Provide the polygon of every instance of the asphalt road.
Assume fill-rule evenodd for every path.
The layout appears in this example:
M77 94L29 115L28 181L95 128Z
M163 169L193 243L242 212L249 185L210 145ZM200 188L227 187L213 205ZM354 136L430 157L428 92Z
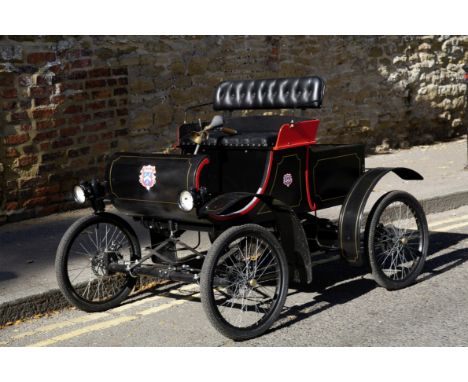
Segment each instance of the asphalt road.
M40 318L30 320L0 329L0 345L5 346L468 346L468 206L460 209L428 216L431 229L431 250L423 272L416 284L403 290L390 292L376 286L370 275L339 262L330 263L318 266L314 271L315 282L308 290L290 290L286 305L280 318L268 333L253 340L237 343L223 337L212 328L205 317L200 303L197 285L166 285L133 297L119 307L104 313L89 314L73 309L68 309Z

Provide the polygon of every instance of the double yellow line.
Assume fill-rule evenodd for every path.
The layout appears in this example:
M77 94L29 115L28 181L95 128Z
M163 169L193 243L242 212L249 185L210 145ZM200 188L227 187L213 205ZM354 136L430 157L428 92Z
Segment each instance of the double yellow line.
M430 231L441 232L449 231L468 226L468 215L464 216L459 216L438 221L429 224Z
M199 295L194 289L195 285L191 284L178 289L174 291L151 297L117 307L106 312L89 314L37 328L33 330L27 331L14 335L6 341L0 342L0 346L8 344L13 341L40 334L46 334L61 329L98 320L105 318L106 320L79 328L75 330L27 345L29 347L41 347L54 345L58 343L78 337L82 335L110 328L153 314L160 312L196 299ZM114 313L120 313L139 306L148 304L160 300L169 300L169 302L142 310L128 315L112 318ZM170 298L170 296L179 292L185 293L179 299Z

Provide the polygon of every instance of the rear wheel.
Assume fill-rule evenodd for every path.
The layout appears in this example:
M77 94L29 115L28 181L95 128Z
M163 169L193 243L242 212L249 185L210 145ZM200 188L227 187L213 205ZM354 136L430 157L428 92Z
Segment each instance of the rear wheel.
M402 191L392 191L380 198L373 208L368 218L366 230L366 246L373 277L379 285L389 290L401 289L413 283L422 270L428 252L428 227L424 211L418 201L411 195Z
M128 262L140 258L140 249L138 239L130 226L120 219L110 214L101 214L84 217L78 220L67 230L62 239L57 250L55 267L58 284L66 299L73 305L82 310L90 312L102 311L115 307L128 296L135 284L136 279L127 274L120 273L108 274L107 269L107 264L113 262Z
M229 338L236 340L244 340L258 336L265 332L278 317L284 304L288 290L288 268L285 254L278 240L266 229L260 226L251 224L233 227L220 234L209 251L203 265L200 281L200 288L203 307L212 325L222 334Z

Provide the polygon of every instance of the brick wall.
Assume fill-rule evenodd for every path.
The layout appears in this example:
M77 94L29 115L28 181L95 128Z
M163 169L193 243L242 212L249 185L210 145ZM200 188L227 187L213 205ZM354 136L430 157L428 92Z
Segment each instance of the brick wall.
M0 223L47 214L76 207L71 200L71 186L81 179L102 175L106 156L118 150L158 151L167 147L175 140L175 129L183 120L185 107L212 99L213 87L223 79L260 78L317 74L323 77L328 85L322 110L308 112L309 116L321 119L320 142L365 142L370 151L380 152L453 138L462 134L466 108L464 76L461 66L468 61L468 36L186 36L0 36ZM201 116L210 117L213 113L208 110Z

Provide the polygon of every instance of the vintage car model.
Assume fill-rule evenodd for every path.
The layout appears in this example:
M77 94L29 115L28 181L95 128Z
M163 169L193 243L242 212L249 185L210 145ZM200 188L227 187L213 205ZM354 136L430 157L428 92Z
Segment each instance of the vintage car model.
M385 174L392 172L406 180L421 180L423 176L408 168L375 168L366 170L364 146L357 144L316 144L316 135L320 121L298 116L296 110L321 108L325 85L320 77L225 81L216 88L212 105L217 113L210 123L198 121L181 125L178 130L178 154L123 152L114 154L108 162L104 181L85 181L75 187L74 196L78 204L89 200L95 212L75 222L65 234L58 248L56 262L58 283L65 297L76 307L89 312L102 311L116 306L129 295L138 277L142 275L188 283L199 283L202 304L209 320L220 333L235 340L244 340L263 334L279 316L286 299L290 280L300 283L311 283L313 266L320 260L339 256L351 266L369 266L375 281L389 290L402 288L411 284L422 270L428 249L428 227L423 209L414 197L403 191L391 191L382 196L365 215L364 208L375 185ZM135 231L123 218L104 211L107 201L149 230L150 244L142 251ZM212 244L207 251L197 250L197 245L187 243L185 231L195 231L208 233ZM294 109L289 115L255 115L233 116L234 111ZM336 221L319 218L319 210L340 205L342 210Z

